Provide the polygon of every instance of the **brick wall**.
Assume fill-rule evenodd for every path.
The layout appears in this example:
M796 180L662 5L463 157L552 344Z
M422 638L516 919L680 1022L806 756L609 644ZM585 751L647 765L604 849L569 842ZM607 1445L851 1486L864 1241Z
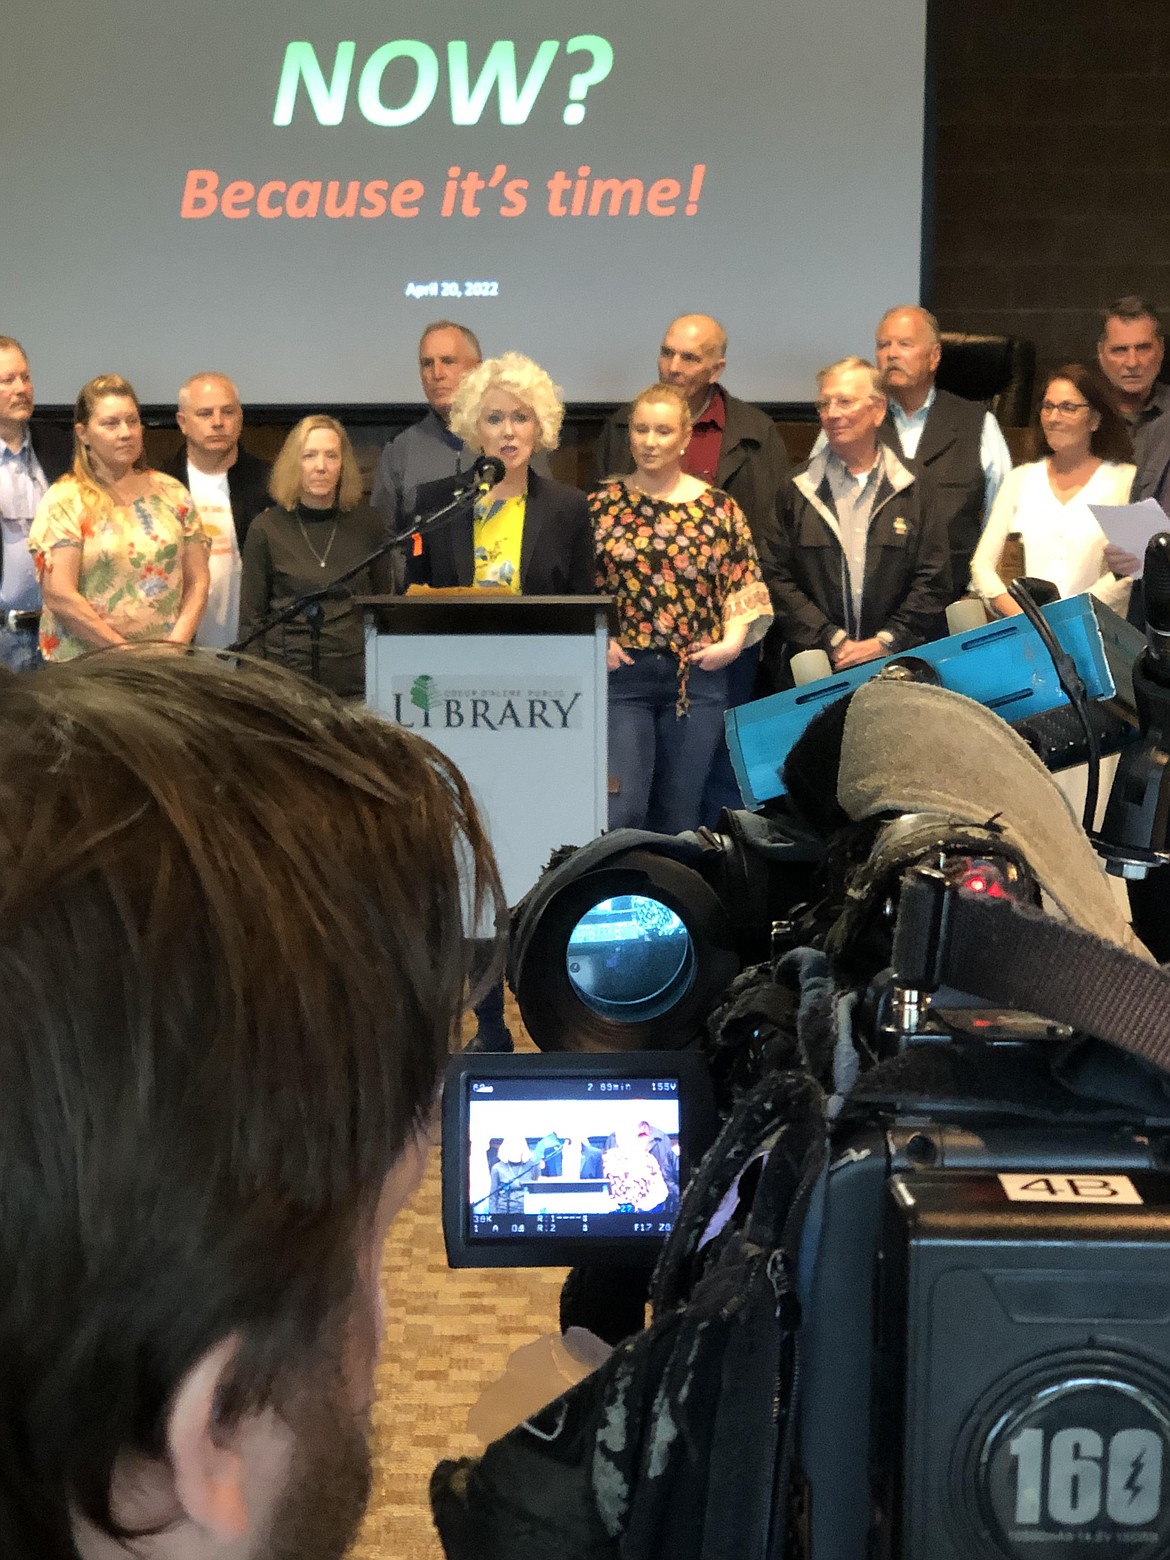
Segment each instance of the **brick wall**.
M1023 335L1035 341L1042 366L1092 354L1102 306L1124 292L1139 292L1159 307L1170 325L1170 0L930 0L937 133L934 176L933 273L926 292L944 327Z

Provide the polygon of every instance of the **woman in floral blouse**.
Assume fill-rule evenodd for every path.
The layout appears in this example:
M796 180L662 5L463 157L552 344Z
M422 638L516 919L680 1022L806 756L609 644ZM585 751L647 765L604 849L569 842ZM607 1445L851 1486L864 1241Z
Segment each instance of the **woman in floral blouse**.
M590 497L598 559L598 590L616 598L620 634L608 645L609 711L610 827L643 827L670 833L698 827L704 782L723 732L723 717L728 701L727 669L743 649L764 637L773 614L745 516L730 496L684 473L681 464L692 429L687 399L673 385L655 384L636 398L630 420L630 439L635 471L606 483Z
M83 386L76 403L73 470L46 491L29 533L29 546L36 559L44 596L39 645L46 660L69 660L88 650L150 639L190 644L206 604L209 584L209 543L189 494L176 480L144 465L140 407L132 385L118 375L102 375Z

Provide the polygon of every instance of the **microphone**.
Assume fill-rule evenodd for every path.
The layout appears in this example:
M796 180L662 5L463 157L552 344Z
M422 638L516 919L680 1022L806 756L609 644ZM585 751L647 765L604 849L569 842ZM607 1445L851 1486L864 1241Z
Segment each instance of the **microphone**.
M483 497L504 478L506 469L503 461L497 457L481 454L474 463L470 475L474 480L476 497Z
M475 460L471 469L460 476L455 489L456 500L463 500L472 494L478 499L486 496L491 489L504 478L506 469L504 464L499 458L482 454Z
M1145 668L1151 679L1162 687L1170 687L1170 533L1163 531L1152 536L1147 544L1142 578L1146 620L1146 649Z

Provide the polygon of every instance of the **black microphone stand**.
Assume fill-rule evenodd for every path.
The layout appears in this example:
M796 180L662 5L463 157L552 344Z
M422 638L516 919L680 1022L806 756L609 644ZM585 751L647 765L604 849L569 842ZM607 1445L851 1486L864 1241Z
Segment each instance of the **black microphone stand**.
M507 1191L514 1185L528 1175L532 1168L543 1169L551 1155L562 1150L567 1139L559 1139L554 1143L549 1145L538 1155L531 1155L516 1174L500 1184L494 1194L490 1191L471 1205L470 1212L475 1212L494 1195Z
M329 585L304 593L296 598L285 608L267 615L253 632L229 646L221 653L225 655L241 654L275 628L302 615L310 630L310 677L315 682L320 682L320 634L324 619L324 601L352 594L339 589L393 550L441 526L478 497L486 481L489 485L499 478L493 476L480 477L474 471L466 475L466 485L460 487L449 502L428 515L416 518L408 529L396 533L363 559L336 577Z

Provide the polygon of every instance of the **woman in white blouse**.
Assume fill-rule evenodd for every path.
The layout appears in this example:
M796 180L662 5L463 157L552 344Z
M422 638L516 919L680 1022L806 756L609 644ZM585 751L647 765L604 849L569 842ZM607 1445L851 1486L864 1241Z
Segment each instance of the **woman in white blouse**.
M1123 613L1140 560L1109 544L1089 506L1126 504L1135 474L1130 438L1106 387L1094 371L1080 364L1067 364L1048 376L1038 410L1038 430L1046 455L1042 459L1014 468L1004 480L972 560L971 587L1000 616L1020 612L996 570L1007 536L1021 534L1027 575L1053 582L1062 598L1088 591Z

